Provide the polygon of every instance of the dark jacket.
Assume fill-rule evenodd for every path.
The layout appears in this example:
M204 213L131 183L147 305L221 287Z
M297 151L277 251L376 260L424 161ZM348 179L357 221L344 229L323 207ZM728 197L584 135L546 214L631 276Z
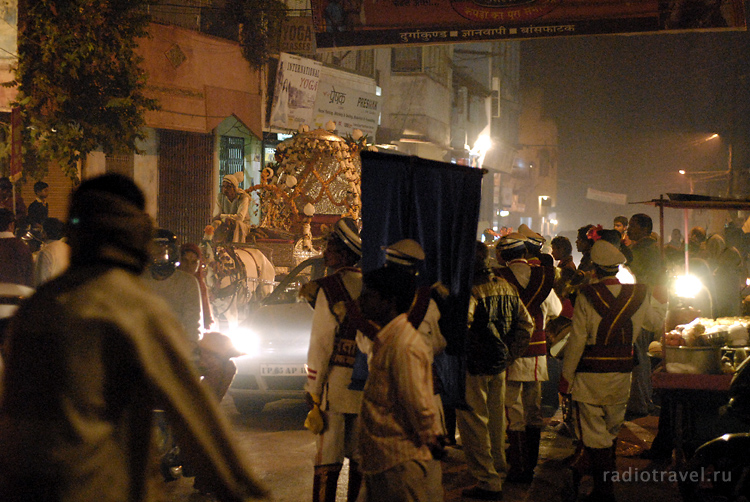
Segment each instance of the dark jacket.
M493 375L502 372L515 359L521 356L528 346L534 326L534 322L520 298L516 289L505 280L488 275L472 287L468 318L467 369L471 375Z

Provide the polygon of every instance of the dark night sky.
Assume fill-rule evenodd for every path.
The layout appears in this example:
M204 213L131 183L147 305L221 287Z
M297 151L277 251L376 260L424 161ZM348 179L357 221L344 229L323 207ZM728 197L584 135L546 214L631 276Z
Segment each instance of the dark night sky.
M560 158L557 213L561 231L575 229L587 223L599 223L611 228L613 216L645 212L655 217L654 224L658 226L658 212L646 205L613 206L585 199L587 186L599 190L627 194L629 201L649 200L667 192L689 192L689 184L676 171L681 168L698 171L727 169L728 132L734 132L735 167L742 162L744 154L737 144L750 141L750 135L737 125L750 114L750 34L743 32L578 37L522 41L522 85L545 89L545 114L558 124ZM720 182L695 187L695 192L722 196L727 185ZM668 225L677 224L682 216L667 214ZM712 133L722 133L721 139L702 141Z

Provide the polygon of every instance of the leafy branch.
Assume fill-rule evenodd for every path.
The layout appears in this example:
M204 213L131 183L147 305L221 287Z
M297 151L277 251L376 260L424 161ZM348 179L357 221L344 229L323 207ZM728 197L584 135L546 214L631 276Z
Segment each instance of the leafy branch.
M145 7L150 2L146 0L35 0L26 2L26 10L19 13L19 61L16 75L19 93L14 106L21 106L24 126L24 174L40 180L46 173L50 162L57 161L71 179L77 180L79 162L95 149L100 147L106 154L137 151L137 142L143 138L144 111L157 109L157 102L144 95L146 77L140 66L142 58L136 54L137 39L147 36L148 18Z

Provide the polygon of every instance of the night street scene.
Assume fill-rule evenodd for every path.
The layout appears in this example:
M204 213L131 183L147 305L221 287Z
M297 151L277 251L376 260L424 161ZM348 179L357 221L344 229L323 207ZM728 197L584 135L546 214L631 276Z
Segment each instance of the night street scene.
M470 0L9 0L0 3L0 501L5 502L423 502L494 501L537 502L750 501L750 89L750 46L746 1Z

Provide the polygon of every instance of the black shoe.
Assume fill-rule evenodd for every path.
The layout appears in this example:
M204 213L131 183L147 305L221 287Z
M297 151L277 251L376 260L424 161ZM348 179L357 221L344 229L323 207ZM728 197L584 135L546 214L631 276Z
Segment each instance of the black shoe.
M496 491L483 489L476 486L475 487L462 490L462 497L471 498L479 500L498 501L503 501L503 496L502 491Z

